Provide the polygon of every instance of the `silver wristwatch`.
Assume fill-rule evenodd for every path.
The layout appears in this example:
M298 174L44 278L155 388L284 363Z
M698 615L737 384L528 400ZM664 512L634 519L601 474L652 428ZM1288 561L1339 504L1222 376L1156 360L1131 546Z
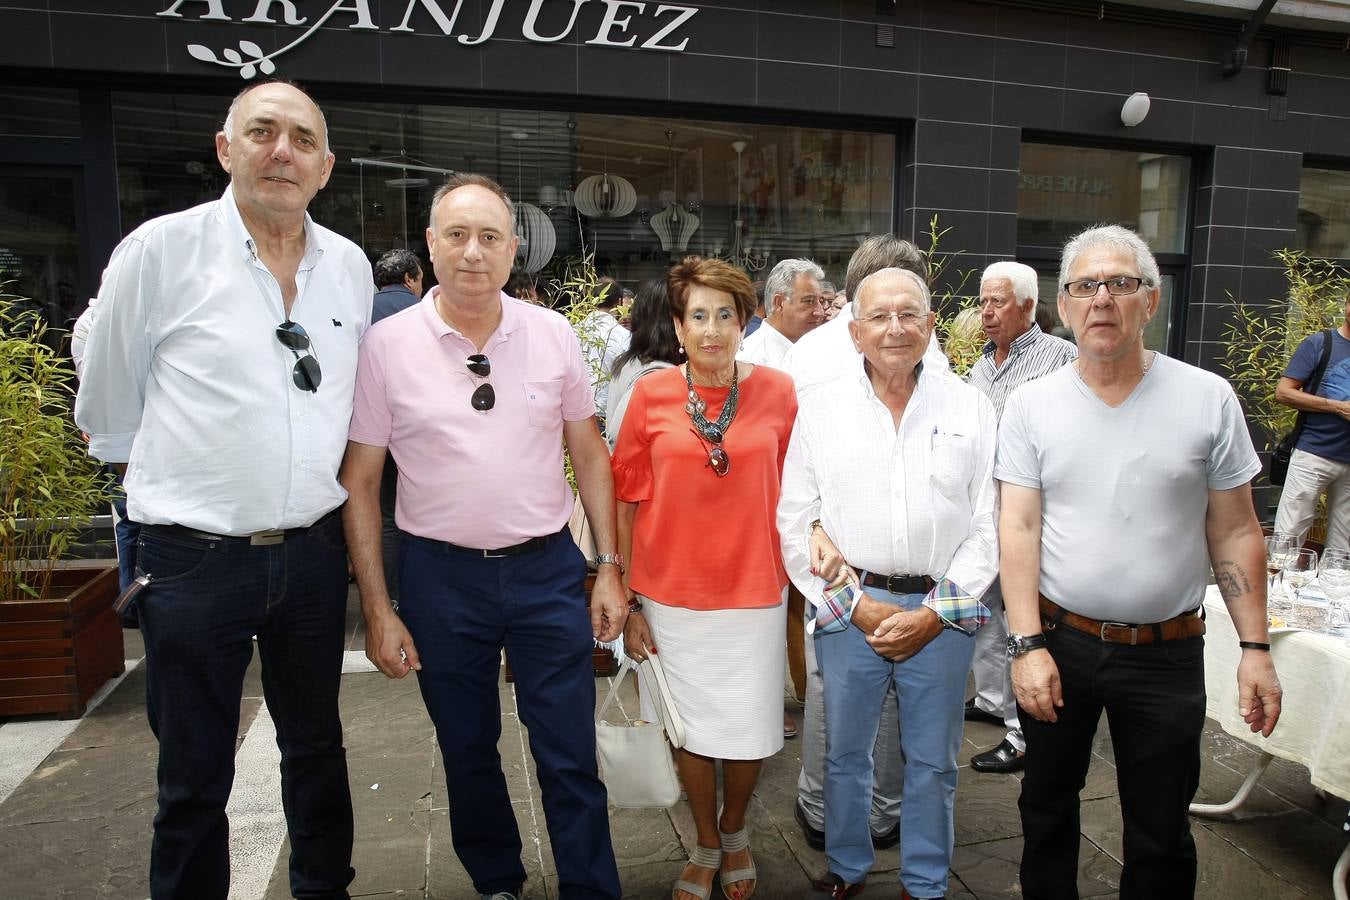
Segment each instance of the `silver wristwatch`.
M595 559L596 566L607 564L617 566L622 575L625 571L623 555L616 553L611 554L598 554Z
M1018 658L1033 650L1045 648L1047 644L1046 636L1042 633L1030 635L1009 634L1006 643L1007 656L1012 659Z

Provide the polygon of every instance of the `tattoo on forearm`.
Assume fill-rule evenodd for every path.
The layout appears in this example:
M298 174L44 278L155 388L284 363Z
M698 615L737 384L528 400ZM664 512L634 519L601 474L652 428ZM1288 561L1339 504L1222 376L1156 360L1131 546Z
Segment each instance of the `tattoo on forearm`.
M1230 603L1238 597L1252 590L1250 581L1243 567L1235 561L1229 560L1223 560L1216 563L1213 567L1216 582L1225 603Z

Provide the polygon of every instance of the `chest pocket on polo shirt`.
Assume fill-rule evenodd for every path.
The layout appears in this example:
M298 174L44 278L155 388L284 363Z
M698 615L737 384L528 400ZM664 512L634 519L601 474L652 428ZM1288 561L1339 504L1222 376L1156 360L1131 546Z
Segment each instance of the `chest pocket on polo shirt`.
M561 407L562 379L552 379L537 381L524 381L523 386L530 425L537 427L549 427L559 425L562 419Z
M955 496L966 491L970 483L974 462L973 454L974 450L972 437L960 434L940 431L932 435L932 470L935 486L946 496Z

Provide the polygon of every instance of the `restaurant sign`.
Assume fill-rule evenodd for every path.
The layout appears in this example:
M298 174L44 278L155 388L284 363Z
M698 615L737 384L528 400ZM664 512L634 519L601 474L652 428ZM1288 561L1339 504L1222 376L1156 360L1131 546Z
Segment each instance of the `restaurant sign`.
M175 0L156 16L167 18L194 18L206 22L237 22L304 28L294 40L267 54L253 41L239 40L236 47L226 46L217 50L200 43L186 44L187 54L201 62L235 69L244 80L277 71L276 59L303 43L340 13L351 31L406 33L435 30L467 47L481 44L495 37L505 0L487 0L482 28L455 33L464 0L407 0L397 24L383 28L371 11L371 0L324 0L329 4L323 13L311 8L310 15L302 15L299 6L320 7L300 0L249 0L245 3L229 3L236 16L227 13L227 0ZM682 52L690 40L681 32L698 11L696 7L625 0L530 0L519 35L532 43L556 43L574 34L581 8L594 1L604 8L597 29L583 43L596 46ZM541 34L540 17L547 2L555 9L572 5L566 26L552 34ZM398 12L397 4L386 1L385 8ZM236 15L251 8L251 13L241 18Z

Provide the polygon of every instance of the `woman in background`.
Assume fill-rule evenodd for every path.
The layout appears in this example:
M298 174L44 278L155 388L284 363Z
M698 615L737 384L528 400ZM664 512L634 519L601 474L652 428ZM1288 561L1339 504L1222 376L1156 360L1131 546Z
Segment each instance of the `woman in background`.
M681 350L672 319L666 283L663 279L644 282L631 306L631 338L628 348L615 359L609 388L605 418L605 437L612 453L614 448L632 389L639 378L651 372L682 363Z

